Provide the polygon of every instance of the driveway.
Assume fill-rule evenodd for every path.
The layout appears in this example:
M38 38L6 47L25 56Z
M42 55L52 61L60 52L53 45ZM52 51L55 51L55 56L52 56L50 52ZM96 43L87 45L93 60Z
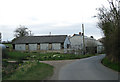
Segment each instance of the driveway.
M59 80L118 80L118 72L116 72L106 67L101 64L101 60L105 57L104 53L103 55L95 56L87 58L77 60L73 62L62 67L59 72L58 79Z

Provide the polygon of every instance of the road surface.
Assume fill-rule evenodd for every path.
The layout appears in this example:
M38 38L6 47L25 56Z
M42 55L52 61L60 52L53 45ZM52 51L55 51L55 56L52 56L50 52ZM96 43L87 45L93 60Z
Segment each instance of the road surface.
M116 72L106 67L101 64L101 58L102 60L105 56L104 53L103 55L95 56L88 58L77 60L74 62L70 64L68 64L62 67L59 73L58 79L61 80L118 80L118 72Z

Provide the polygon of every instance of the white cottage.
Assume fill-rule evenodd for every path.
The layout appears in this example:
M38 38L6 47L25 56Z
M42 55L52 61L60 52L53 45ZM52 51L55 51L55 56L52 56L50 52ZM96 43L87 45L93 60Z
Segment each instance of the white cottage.
M71 38L70 36L71 48L73 49L77 49L78 50L83 48L83 35L82 37L81 33L77 34L74 34Z
M13 49L23 51L27 50L31 51L42 50L55 50L68 49L70 47L70 43L69 39L67 35L50 35L48 36L27 36L21 37L17 39L12 43L13 45Z
M94 49L95 51L95 53L101 53L103 49L103 44L97 40L91 37L84 36L85 42L86 52L88 48L92 47L96 48ZM80 34L75 34L71 37L70 38L71 45L71 49L78 50L82 50L83 48L83 36L81 32L78 33Z

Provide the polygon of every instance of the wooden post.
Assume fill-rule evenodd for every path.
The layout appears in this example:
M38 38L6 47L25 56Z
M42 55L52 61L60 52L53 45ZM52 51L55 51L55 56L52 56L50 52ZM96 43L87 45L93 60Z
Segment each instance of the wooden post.
M84 33L84 24L82 24L82 28L83 34L83 54L85 55L86 52L85 45Z
M2 43L2 36L0 32L0 43Z
M2 82L2 46L0 46L0 82Z

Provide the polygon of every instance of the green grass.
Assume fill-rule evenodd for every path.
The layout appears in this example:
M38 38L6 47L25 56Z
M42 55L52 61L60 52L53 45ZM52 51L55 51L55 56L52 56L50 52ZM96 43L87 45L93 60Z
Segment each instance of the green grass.
M27 64L23 65L20 66L14 74L12 74L9 78L3 79L6 80L44 80L49 77L52 76L53 72L53 66L47 64L36 62L28 62Z
M93 56L95 55L80 55L70 54L66 54L62 53L64 54L58 53L47 53L33 52L27 52L13 51L8 51L7 56L8 60L19 60L17 61L25 59L23 60L30 60L28 59L32 60L30 59L34 60L38 60L42 61L49 60L64 60L75 59L79 59Z
M9 47L10 48L12 48L12 44L3 44Z
M48 60L64 60L75 59L79 59L93 56L95 55L80 55L70 54L66 54L62 53L64 54L58 53L47 53L33 52L35 53L31 52L27 52L13 51L9 51L7 55L7 56L9 59L7 60L20 60L24 59L27 60L25 59L30 60L28 59L37 60L43 61Z
M31 54L33 55L29 58L33 59L31 58L36 59L41 61L48 60L64 60L75 59L79 59L89 57L94 55L82 55L68 54L64 54L56 53L58 54L54 53L47 53L43 54L37 53L33 53L35 54Z
M2 62L2 76L3 78L7 78L7 77L11 76L11 73L12 75L19 66L19 64L23 64L19 62L15 63L8 63L6 59L3 59Z
M120 72L120 63L111 62L109 59L105 58L102 60L103 65L104 65L116 71Z
M10 51L7 53L7 57L10 59L17 60L21 60L27 57L28 55L29 54L17 51Z

